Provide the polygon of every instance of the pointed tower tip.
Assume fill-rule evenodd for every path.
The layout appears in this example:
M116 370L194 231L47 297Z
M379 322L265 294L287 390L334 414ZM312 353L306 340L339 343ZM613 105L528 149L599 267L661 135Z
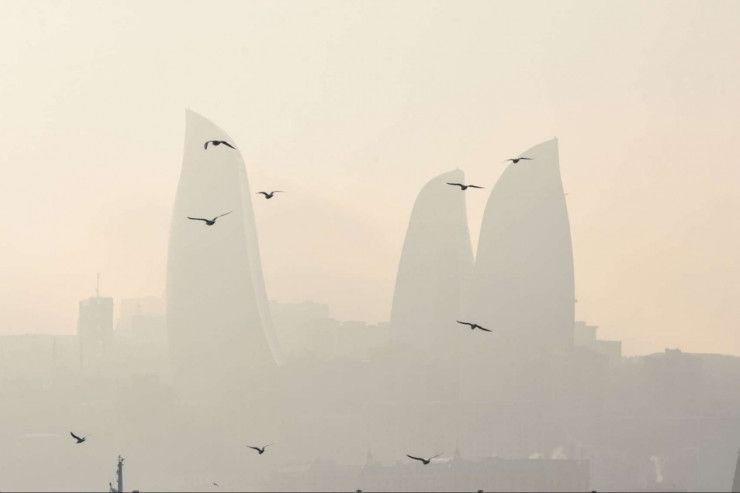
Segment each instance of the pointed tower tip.
M201 119L208 120L203 115L195 111L189 107L186 107L185 112L186 119L190 120L191 119Z
M224 132L221 128L208 118L202 114L188 107L185 110L186 122L189 123L201 122L217 129L220 132Z
M544 151L548 151L558 153L559 143L557 136L550 139L539 142L521 153L519 154L526 156L534 153L538 153Z
M433 177L422 187L422 191L428 187L433 188L437 186L441 183L449 181L463 181L465 177L464 173L461 169L457 168L452 170L446 171L440 174Z
M198 129L197 133L203 137L224 139L230 141L234 141L229 134L208 118L188 107L185 110L185 120L186 128Z
M465 174L463 170L459 167L452 170L443 173L437 176L438 179L453 179L451 178L458 179L464 179Z

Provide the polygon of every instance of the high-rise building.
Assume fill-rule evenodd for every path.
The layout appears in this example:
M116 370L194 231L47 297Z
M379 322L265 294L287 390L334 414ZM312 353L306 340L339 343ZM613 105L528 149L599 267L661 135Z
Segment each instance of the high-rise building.
M466 290L473 268L473 256L467 218L464 192L457 187L448 185L448 182L464 183L464 173L458 169L439 175L428 182L421 190L414 204L400 259L391 314L392 336L398 341L411 344L415 347L445 344L457 334L456 320L463 316Z
M79 354L81 367L93 367L98 368L106 356L111 344L113 336L113 299L109 297L101 297L99 291L99 274L98 277L98 285L95 296L79 302L79 310L77 328L77 333L80 350Z
M116 322L116 331L139 331L144 326L152 325L155 320L158 324L162 319L162 325L164 325L165 307L165 301L163 297L148 296L150 297L132 298L121 299L119 302L118 315Z
M574 321L574 271L570 228L564 192L560 175L557 139L552 139L529 149L520 156L531 158L508 166L491 192L484 214L476 258L472 300L475 316L482 325L488 324L507 337L526 346L553 349L564 349L571 346Z
M175 377L181 380L207 382L214 378L238 379L247 376L250 369L273 367L278 359L278 346L274 334L262 273L251 193L243 159L235 141L221 129L201 115L189 110L186 115L186 129L183 164L176 196L169 240L167 275L166 310L168 338ZM211 225L187 217L212 218L227 213ZM231 146L220 144L206 143L213 140L225 141Z

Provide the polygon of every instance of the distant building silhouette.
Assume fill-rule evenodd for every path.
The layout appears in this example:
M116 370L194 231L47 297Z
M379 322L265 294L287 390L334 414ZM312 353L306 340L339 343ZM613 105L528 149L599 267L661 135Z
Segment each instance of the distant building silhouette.
M619 341L599 341L596 326L573 321L572 261L554 140L529 150L532 160L509 165L487 206L472 297L466 294L466 282L473 266L465 222L464 193L445 181L463 182L461 171L437 177L424 188L414 208L399 271L393 311L395 324L334 320L329 306L310 302L265 304L248 190L239 151L224 145L203 147L203 141L228 138L204 118L191 114L170 247L167 308L157 297L116 301L119 318L111 339L112 300L98 295L80 303L79 335L0 334L0 420L13 457L1 474L4 490L56 490L61 483L84 490L100 489L101 481L73 456L124 446L152 490L188 490L212 477L243 491L501 491L728 491L740 423L740 357L667 350L643 356L622 356ZM69 446L66 428L83 430L96 438L61 461L56 443ZM198 378L210 392L187 392L171 383L168 351L182 378ZM242 440L277 444L275 451L246 465ZM93 355L104 356L105 371L80 369L77 363L83 342ZM271 313L286 356L277 369L271 349ZM233 210L212 226L187 220L184 215L211 216ZM409 454L443 454L426 466L404 457ZM488 334L455 324L457 317L493 329ZM37 474L39 462L47 466L48 474Z
M450 340L459 337L460 328L456 326L456 320L464 315L465 291L473 270L473 255L468 226L464 192L457 188L449 186L447 182L464 182L464 173L458 169L440 175L432 179L421 190L413 207L400 259L391 312L391 324L394 338L413 347L447 346Z
M473 311L479 323L490 326L527 346L558 350L571 347L574 322L574 270L569 221L559 167L557 139L538 144L520 155L533 159L508 166L493 189L485 209L477 252L473 288Z
M79 302L79 311L77 327L77 332L80 350L80 363L82 367L96 366L101 363L112 342L113 332L113 299L109 297L101 297L99 293L99 277L95 296Z
M739 451L737 458L737 462L735 467L735 471L733 483L731 492L740 492L740 453Z
M282 491L352 491L354 485L355 490L372 491L565 491L590 491L590 465L588 461L572 460L486 458L474 461L459 458L455 460L435 462L425 467L417 463L399 462L388 466L375 461L359 465L338 464L330 461L314 461L306 470L298 472L282 472L275 474L265 486Z
M589 325L581 321L576 321L574 325L573 338L573 343L575 347L584 347L607 357L611 363L615 363L619 361L622 356L621 347L621 341L617 340L603 340L597 338L598 326Z
M321 360L349 359L356 362L368 360L370 356L387 347L389 338L389 324L385 322L377 324L369 324L359 321L340 321L330 317L328 305L311 302L293 303L283 303L271 300L270 306L285 362L308 356Z
M165 313L165 303L164 298L150 296L152 297L134 298L123 299L119 301L118 314L116 322L116 331L145 331L148 326L163 324Z
M183 164L174 207L168 251L166 314L169 343L175 378L194 384L212 382L214 378L239 379L247 374L249 368L274 366L279 355L263 281L251 194L243 160L239 151L223 145L204 148L204 142L214 139L223 139L235 143L224 131L199 114L188 110L186 117L186 131ZM188 220L186 216L213 217L228 211L233 211L212 226Z

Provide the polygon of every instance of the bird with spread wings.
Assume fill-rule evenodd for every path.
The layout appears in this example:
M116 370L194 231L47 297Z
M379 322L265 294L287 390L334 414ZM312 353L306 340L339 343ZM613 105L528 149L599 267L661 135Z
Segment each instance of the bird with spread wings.
M479 325L476 323L467 322L463 321L457 321L458 324L470 326L471 330L473 330L477 329L488 332L492 332L492 331Z
M483 189L484 187L479 186L470 184L468 185L452 182L447 182L448 185L454 186L458 186L463 191L467 190L468 188L472 188Z
M265 199L269 200L270 199L277 193L283 193L285 192L280 190L277 190L268 192L262 191L256 193L259 194L264 195Z
M217 219L226 215L230 214L232 211L230 211L223 214L217 216L210 219L204 218L186 216L190 220L199 221L203 221L207 226L211 226L215 224Z
M77 435L73 432L70 432L70 435L76 440L76 444L80 444L86 441L87 437L81 437Z
M524 160L532 160L532 158L526 157L518 157L514 158L511 158L506 160L505 162L512 162L512 164L517 164L519 161Z
M434 456L429 458L425 458L413 456L408 454L406 454L408 458L418 461L419 461L423 463L423 465L427 465L434 459L440 456L442 454L437 454Z
M268 446L270 446L270 444L266 445L265 445L262 447L261 448L256 446L247 445L247 447L256 451L257 451L259 455L262 455L265 451Z
M233 149L235 149L235 147L227 142L226 141L218 140L209 140L204 143L204 149L208 150L208 145L211 144L214 146L218 146L222 144Z

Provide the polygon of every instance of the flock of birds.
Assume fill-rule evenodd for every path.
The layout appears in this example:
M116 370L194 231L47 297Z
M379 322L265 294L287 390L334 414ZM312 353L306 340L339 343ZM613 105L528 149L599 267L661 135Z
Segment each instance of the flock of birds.
M441 454L437 454L429 458L419 457L407 454L407 458L421 462L424 466L430 464L432 460L441 456ZM259 455L263 455L271 444L261 446L247 445L247 448L253 449ZM71 431L70 434L78 445L83 443L87 440L87 436L80 436ZM471 326L473 330L477 328L483 330L490 332L491 331L473 323L463 322L457 322L459 323ZM217 482L213 482L212 485L219 486Z
M233 211L229 211L222 214L209 219L210 218L193 217L187 216L187 219L197 221L203 221L206 226L212 226L216 223L217 219L231 213ZM204 149L207 150L209 145L214 146L224 145L232 149L236 149L234 146L226 141L220 140L209 140L204 143ZM466 191L468 188L483 189L484 187L472 184L466 184L454 182L447 182L447 185L459 187L461 191ZM263 195L266 200L272 199L276 193L285 193L281 190L275 190L271 191L261 191L257 192L257 195ZM513 164L516 164L523 160L532 160L532 158L526 157L516 157L505 160ZM473 329L478 328L483 329L479 326L473 327Z
M233 211L229 211L211 218L204 218L187 216L187 219L195 221L202 221L207 226L211 226L215 225L218 219L231 213ZM219 140L209 140L204 143L204 149L208 150L209 145L215 147L223 145L232 149L237 149L227 141ZM428 465L435 459L441 456L441 453L428 458L421 457L405 454L408 458L419 462L424 465ZM474 322L460 321L458 319L457 324L468 326L473 331L478 330L488 332L493 331ZM467 184L452 182L447 182L447 185L459 187L461 191L465 191L469 188L483 189L484 187L471 184ZM256 194L263 195L266 200L272 199L276 193L283 193L285 192L277 189L272 191L260 191ZM263 455L271 444L260 446L247 445L247 447L256 451L259 456ZM87 440L87 436L80 437L73 432L69 432L78 445L83 443ZM533 160L529 157L516 157L504 161L516 164L523 160ZM219 483L213 482L212 485L218 487Z
M211 226L215 225L218 218L225 216L231 213L232 211L227 212L211 218L204 218L187 216L187 219L195 221L203 221L206 226ZM232 149L236 149L235 147L226 141L218 140L209 140L204 143L204 149L207 150L209 145L215 146L224 145ZM256 193L259 195L263 195L266 200L272 199L276 193L285 193L281 190L268 191L270 192L262 191Z

